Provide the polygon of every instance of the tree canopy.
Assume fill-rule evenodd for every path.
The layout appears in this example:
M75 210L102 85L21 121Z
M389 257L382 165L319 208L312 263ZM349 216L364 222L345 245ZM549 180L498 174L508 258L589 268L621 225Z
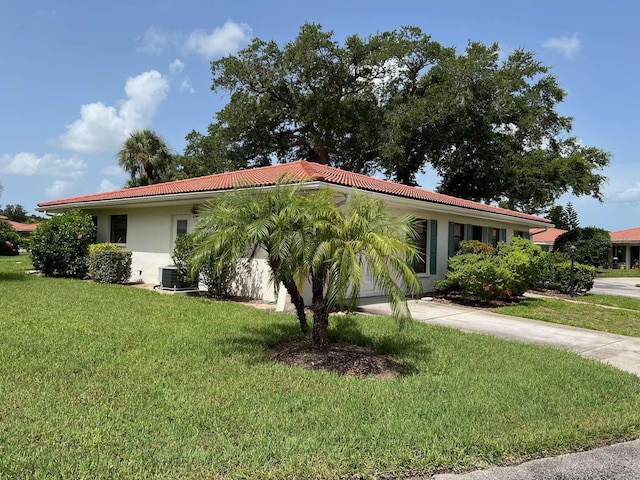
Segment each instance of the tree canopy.
M557 237L554 243L553 251L560 252L570 255L572 246L576 247L573 254L575 260L579 263L596 267L608 265L611 260L610 256L611 252L611 241L609 231L600 228L592 227L581 228L577 227Z
M501 60L499 46L471 42L462 54L443 46L414 26L361 38L358 34L347 37L342 45L318 24L303 24L296 39L281 47L274 42L255 39L237 54L212 62L212 90L231 94L228 104L217 113L205 136L195 131L188 135L184 163L198 162L205 170L193 169L194 173L212 173L228 169L304 159L366 174L378 171L401 183L416 184L416 175L431 168L441 176L439 191L482 202L503 202L507 207L537 214L548 209L556 198L567 192L601 198L605 177L598 172L609 163L609 154L595 147L584 146L571 132L573 119L560 115L555 109L566 95L549 69L536 60L533 53L517 49Z
M572 230L579 227L579 222L578 215L573 206L572 202L568 202L566 206L558 205L553 206L549 211L546 217L553 222L556 228L566 230Z
M175 176L174 159L164 139L149 128L132 132L124 142L117 155L119 165L130 174L129 187L154 184L170 180Z

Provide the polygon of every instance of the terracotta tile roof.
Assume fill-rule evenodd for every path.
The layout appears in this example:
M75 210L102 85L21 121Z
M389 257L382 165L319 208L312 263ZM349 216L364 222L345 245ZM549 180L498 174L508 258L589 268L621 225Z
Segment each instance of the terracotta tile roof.
M554 228L550 228L541 231L539 228L533 228L529 230L531 236L531 240L535 243L535 242L544 243L551 243L555 242L556 238L566 232L568 231L566 230Z
M610 235L612 242L619 243L629 242L630 243L640 243L640 227L633 228L611 232L610 231Z
M0 216L0 220L8 220L8 217L1 215Z
M17 232L33 232L37 228L39 224L26 224L18 222L10 221L9 222Z
M328 166L306 161L288 163L218 174L147 186L61 199L39 203L40 208L91 202L202 192L226 190L238 187L254 187L274 185L284 175L290 176L291 181L315 180L337 185L440 204L505 215L525 219L548 223L549 221L543 218L441 194L420 188L408 186L355 173Z

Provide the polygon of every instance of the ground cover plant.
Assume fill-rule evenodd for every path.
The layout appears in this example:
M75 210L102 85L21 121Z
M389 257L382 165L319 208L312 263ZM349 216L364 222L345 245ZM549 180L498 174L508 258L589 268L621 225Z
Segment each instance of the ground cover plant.
M554 348L522 344L415 323L400 334L390 317L338 316L329 331L332 343L347 342L369 347L411 367L410 373L391 380L350 377L278 364L269 358L269 348L302 337L291 315L265 312L234 303L165 295L132 287L23 275L19 271L30 266L24 256L0 260L0 478L321 478L398 476L511 462L640 436L640 378Z
M640 337L640 300L606 295L592 295L588 294L570 302L562 299L548 298L527 298L515 305L505 306L494 309L497 313L596 330L629 336Z
M636 269L598 269L597 277L608 278L631 277L633 278L640 277L640 270Z

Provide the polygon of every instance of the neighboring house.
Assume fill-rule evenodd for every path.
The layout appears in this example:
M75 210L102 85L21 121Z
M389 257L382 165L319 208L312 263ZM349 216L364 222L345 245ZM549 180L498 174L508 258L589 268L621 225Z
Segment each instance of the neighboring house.
M629 269L630 268L637 268L640 261L640 227L610 232L610 234L612 245L612 257L617 258L617 264L621 267Z
M25 238L29 237L33 232L37 228L38 224L27 224L16 222L10 220L5 216L0 215L0 221L5 221L11 225L21 238Z
M533 228L529 230L530 235L530 239L536 244L540 246L543 251L548 252L552 251L556 239L561 235L567 232L567 230L553 228L537 229Z
M288 163L152 185L38 203L37 211L54 214L77 208L93 216L97 226L97 242L113 242L132 251L132 277L150 283L158 283L158 267L172 263L170 256L176 238L192 230L197 220L197 212L212 198L234 188L260 189L272 187L284 174L292 181L304 181L303 189L331 188L335 193L337 203L346 202L355 189L384 200L391 212L398 215L410 213L418 218L419 244L422 260L414 266L422 281L424 291L432 291L435 280L444 278L449 257L454 254L460 241L474 239L496 245L500 241L507 241L514 236L528 236L530 228L543 229L551 226L551 221L539 217L466 200L305 161ZM266 300L275 300L277 296L269 282L266 262L263 256L254 260L251 280L241 293ZM360 292L363 297L380 295L371 281L365 281Z

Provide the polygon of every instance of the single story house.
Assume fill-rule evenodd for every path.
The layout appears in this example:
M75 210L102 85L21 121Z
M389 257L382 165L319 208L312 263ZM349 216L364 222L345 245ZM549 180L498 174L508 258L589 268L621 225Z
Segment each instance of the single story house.
M18 234L21 238L26 238L30 236L30 234L34 232L38 225L39 224L26 224L9 220L8 217L0 215L0 221L4 221L10 224Z
M561 235L567 232L567 230L560 229L554 228L536 229L532 228L529 232L531 240L536 244L540 246L543 251L548 252L552 251L556 239Z
M97 229L98 242L112 242L132 251L132 280L141 280L147 283L158 283L158 268L172 263L170 255L176 238L192 230L197 221L198 213L205 204L216 196L235 188L262 189L272 187L284 174L292 181L304 182L302 189L332 188L338 202L346 202L355 189L384 200L393 214L411 213L420 220L417 224L422 261L415 266L425 292L433 290L435 280L444 278L449 257L454 254L460 240L473 239L493 244L518 236L528 237L530 228L544 229L553 226L549 220L535 216L458 198L306 161L293 162L146 186L48 201L39 203L36 210L49 214L58 214L70 209L79 209L93 216ZM251 280L240 293L270 301L277 300L278 294L270 283L264 256L253 260ZM363 297L380 295L371 281L362 284L361 293Z
M610 232L612 247L612 257L617 258L617 263L620 267L627 268L639 268L640 258L640 227Z

